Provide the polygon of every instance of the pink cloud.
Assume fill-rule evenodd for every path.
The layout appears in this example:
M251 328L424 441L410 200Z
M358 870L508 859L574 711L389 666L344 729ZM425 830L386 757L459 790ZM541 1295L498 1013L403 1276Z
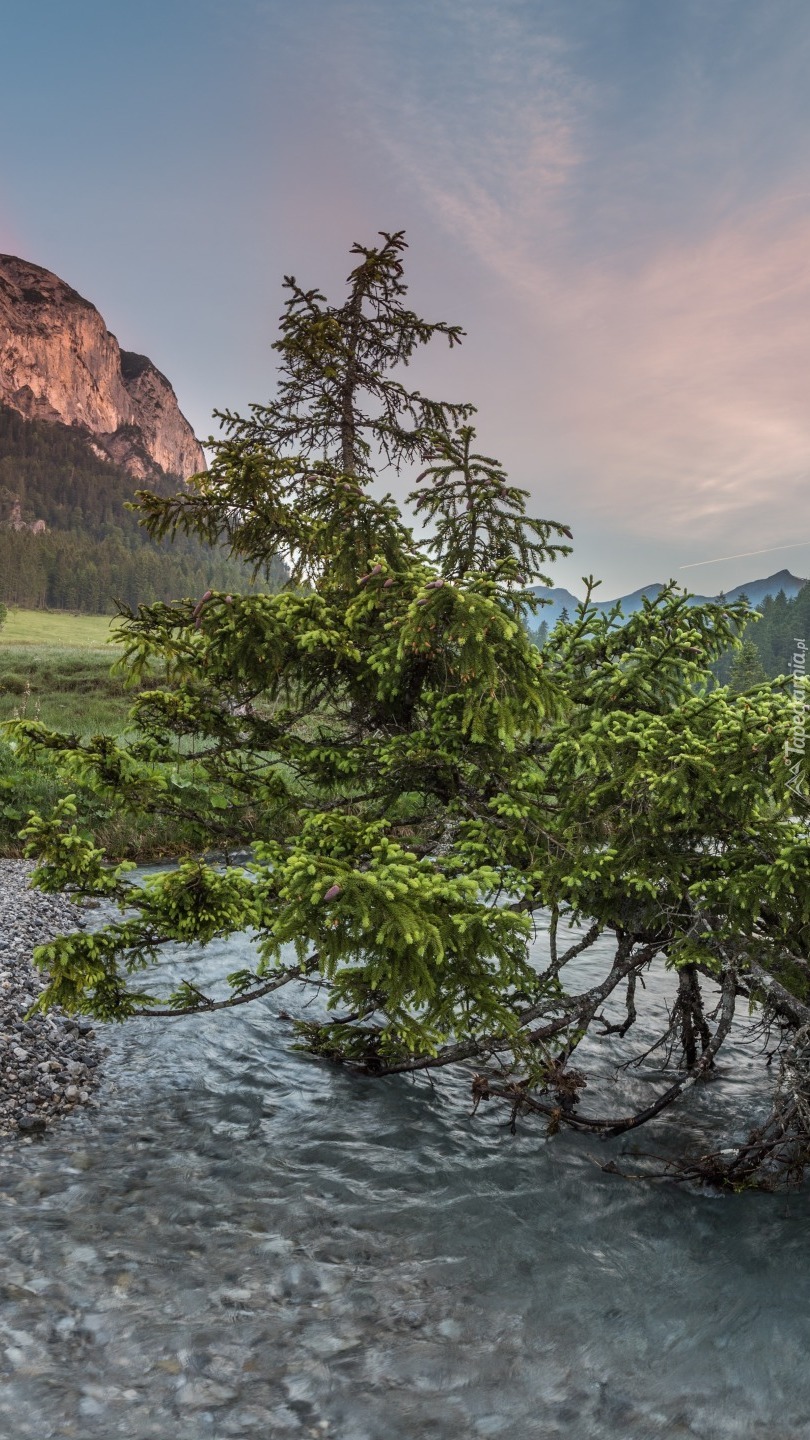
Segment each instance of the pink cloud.
M784 530L786 513L805 493L810 470L810 407L807 402L807 376L810 369L810 218L774 204L760 214L720 226L711 235L688 244L663 242L633 271L557 266L552 290L544 274L533 311L541 328L554 335L555 370L546 399L576 469L600 476L596 489L583 477L581 495L592 510L626 508L629 525L640 535L657 532L662 524L686 538L698 524L705 535L748 534L753 520L759 534L777 541Z
M641 136L632 155L611 147L598 132L599 98L574 70L565 46L549 35L532 34L512 16L488 14L447 0L439 9L450 21L461 54L487 57L484 126L479 93L485 72L470 71L449 98L420 91L418 77L367 102L387 119L374 132L401 187L419 195L431 222L492 275L513 319L501 360L494 355L491 329L473 367L486 411L506 435L513 472L552 479L551 500L564 500L570 520L620 518L624 533L649 546L665 537L684 559L792 541L810 480L810 197L799 176L777 198L762 179L733 210L709 190L687 209L677 236L657 218L656 146ZM595 237L606 202L618 217L612 253ZM483 306L474 296L462 311L474 349ZM680 156L681 173L699 175L701 135Z
M621 511L626 530L643 540L662 535L692 547L696 538L714 546L721 536L776 543L792 538L795 507L805 504L810 470L810 215L791 203L773 201L757 211L725 221L697 239L648 238L644 251L600 261L572 257L566 246L565 190L578 161L568 133L545 137L554 148L553 181L536 184L531 203L502 204L471 178L443 189L430 175L419 177L433 214L505 284L520 316L513 343L522 392L533 390L532 430L539 438L544 470L567 475L569 504L592 518ZM537 170L547 170L547 147Z

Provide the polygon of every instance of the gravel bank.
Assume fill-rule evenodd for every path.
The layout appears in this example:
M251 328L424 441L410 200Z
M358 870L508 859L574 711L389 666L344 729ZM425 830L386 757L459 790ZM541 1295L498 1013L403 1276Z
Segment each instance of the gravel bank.
M87 923L83 912L65 896L52 896L28 889L32 866L24 861L0 860L0 1136L41 1133L57 1118L81 1105L93 1104L104 1051L96 1039L92 1021L68 1017L58 1010L25 1021L24 1015L44 986L43 978L31 961L33 948L60 933L74 930Z

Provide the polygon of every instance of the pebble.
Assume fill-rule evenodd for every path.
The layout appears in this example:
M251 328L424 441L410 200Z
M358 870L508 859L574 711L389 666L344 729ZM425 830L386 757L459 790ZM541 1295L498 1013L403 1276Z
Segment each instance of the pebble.
M105 1052L98 1043L92 1021L84 1017L70 1017L58 1009L26 1019L26 1013L46 983L31 961L34 948L59 934L82 928L86 923L85 913L66 895L50 895L30 889L31 863L18 860L0 860L0 1136L31 1136L44 1133L55 1120L80 1106L93 1105L100 1080L100 1062Z

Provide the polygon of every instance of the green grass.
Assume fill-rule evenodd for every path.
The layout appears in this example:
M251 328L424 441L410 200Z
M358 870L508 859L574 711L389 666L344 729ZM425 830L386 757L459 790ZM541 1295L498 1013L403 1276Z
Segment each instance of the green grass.
M118 652L108 641L109 617L74 616L60 613L15 611L0 634L0 855L20 855L24 846L18 835L31 810L48 816L59 798L69 792L76 794L79 826L114 858L131 858L140 862L187 853L200 845L196 830L181 819L161 815L131 816L116 811L108 802L73 777L62 775L50 755L21 758L1 722L17 719L40 720L50 728L84 737L100 733L119 735L129 728L128 713L135 697L110 670Z
M0 722L18 718L37 719L51 727L82 735L104 732L119 733L125 728L132 697L125 691L121 679L109 673L117 651L111 646L97 648L50 644L0 643Z
M64 777L48 755L40 756L36 761L22 760L0 733L0 857L23 855L24 843L19 834L32 810L48 817L59 799L71 792L77 804L77 822L81 831L90 835L114 859L128 858L140 862L181 855L195 849L199 843L182 822L161 815L131 816L115 810L107 800L73 778Z
M53 728L83 735L103 732L122 733L131 701L120 680L109 675L118 650L110 641L111 617L16 609L12 609L0 633L0 722L19 718L36 719Z
M0 722L18 718L36 719L53 728L83 735L103 732L122 733L131 701L120 680L109 673L119 651L110 641L111 617L43 611L12 609L0 633Z
M0 655L7 647L20 645L45 646L107 650L113 656L107 645L114 617L19 609L10 609L6 623L0 630Z
M52 729L84 736L100 733L119 735L128 727L128 713L134 697L110 671L117 649L107 643L110 618L16 611L0 635L0 722L21 718L40 720ZM69 791L77 794L79 822L113 857L145 860L186 852L190 842L181 824L158 816L140 820L114 813L107 802L73 779L63 777L47 754L32 760L20 758L0 725L0 855L18 855L23 852L19 832L31 809L49 815L58 799Z

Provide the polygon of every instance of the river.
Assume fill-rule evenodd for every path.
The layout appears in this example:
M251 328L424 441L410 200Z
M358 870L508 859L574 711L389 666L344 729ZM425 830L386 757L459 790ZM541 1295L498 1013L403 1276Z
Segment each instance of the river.
M136 1021L103 1032L110 1052L100 1113L76 1114L43 1138L3 1147L0 1204L3 1303L0 1312L0 1431L5 1439L172 1440L310 1436L349 1440L460 1440L499 1435L513 1440L806 1439L810 1433L808 1195L719 1197L605 1175L592 1161L607 1158L605 1146L566 1134L548 1142L530 1119L511 1137L498 1110L470 1116L467 1082L358 1079L294 1052L273 1012L290 1002L275 997L217 1017ZM727 1062L726 1071L696 1098L687 1124L700 1136L724 1095L754 1082ZM248 939L173 962L198 978L250 962Z

